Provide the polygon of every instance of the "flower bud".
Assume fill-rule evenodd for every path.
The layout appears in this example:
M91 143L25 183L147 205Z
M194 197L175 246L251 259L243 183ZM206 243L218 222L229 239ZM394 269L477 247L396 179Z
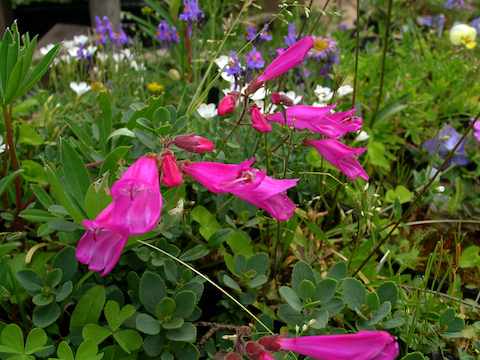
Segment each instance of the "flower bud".
M184 150L191 152L200 154L213 151L215 147L214 143L208 139L198 135L190 134L192 135L183 135L177 136L174 140L174 144L178 147Z
M285 95L277 92L273 92L271 96L271 100L273 104L278 105L292 106L294 104L292 99Z
M231 352L227 354L226 354L224 358L224 360L242 360L241 354L240 356L238 353Z
M162 179L161 177L162 184L168 187L175 187L180 185L183 181L183 177L181 172L177 164L175 157L172 152L168 151L162 155L161 166Z
M268 122L265 117L261 112L258 106L254 105L250 108L250 112L252 123L252 127L256 130L263 133L270 132L272 131L272 127Z
M225 116L231 114L234 110L236 106L238 97L238 93L234 92L231 92L223 98L221 100L219 103L218 108L218 115L223 116Z
M175 81L179 81L181 79L181 75L180 75L179 71L173 68L172 68L168 71L168 75L170 78L171 79Z

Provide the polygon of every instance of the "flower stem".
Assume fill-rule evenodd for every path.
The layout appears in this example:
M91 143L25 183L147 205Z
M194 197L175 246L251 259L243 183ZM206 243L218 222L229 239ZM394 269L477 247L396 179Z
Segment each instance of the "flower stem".
M355 107L357 91L358 77L358 63L359 59L360 39L360 0L356 0L356 41L355 52L354 75L354 82L353 86L352 103L352 107Z
M381 67L380 74L380 83L379 92L377 98L376 105L371 124L372 127L377 116L381 102L383 94L384 82L385 71L386 59L388 49L391 19L392 8L393 0L388 0L387 11L387 17L385 26L386 26L383 46Z
M245 95L244 99L242 111L238 119L231 130L222 141L221 144L222 149L227 143L230 138L234 132L241 123L246 113L246 112L248 105L248 97L246 96Z
M5 125L6 133L6 140L8 148L11 166L14 172L19 169L19 164L15 148L13 128L12 111L11 106L5 105L3 108L3 113ZM20 177L17 176L14 181L15 187L15 193L16 211L17 213L22 209L21 198L22 194L21 183Z

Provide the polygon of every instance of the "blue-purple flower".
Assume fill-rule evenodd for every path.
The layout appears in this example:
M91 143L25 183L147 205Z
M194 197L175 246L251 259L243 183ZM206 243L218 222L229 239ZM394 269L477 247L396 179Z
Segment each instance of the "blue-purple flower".
M246 37L247 41L253 41L257 40L262 41L270 41L272 40L272 36L268 31L268 26L266 23L260 32L257 37L257 30L255 26L251 25L247 26L246 33Z
M288 32L286 36L284 37L284 41L287 47L288 47L294 44L297 40L296 27L295 23L289 23L288 26Z
M465 3L464 0L446 0L444 4L444 8L449 9L460 9L465 7Z
M431 155L438 154L441 158L445 158L448 154L455 146L460 140L462 136L454 128L447 124L440 131L437 136L427 141L422 145L425 150ZM454 154L450 162L454 164L463 166L469 163L469 160L466 154L464 146L465 146L465 141L462 142Z
M421 16L417 17L417 22L420 26L429 27L433 29L436 29L437 31L438 36L441 36L443 32L445 23L445 17L442 13L438 15L432 16Z
M478 17L474 19L470 22L471 27L472 26L473 27L477 30L477 34L480 34L480 17Z
M97 15L95 18L95 31L97 38L97 44L102 45L106 45L108 41L112 42L114 45L119 47L128 44L128 37L124 31L121 27L117 32L113 29L112 25L109 19L105 15L101 20Z
M190 24L200 21L204 16L203 12L200 8L198 0L184 0L183 4L184 6L183 12L179 15L180 20L184 21Z
M262 55L254 46L251 51L246 54L246 60L247 68L250 69L262 69L265 65L265 63Z
M163 20L158 24L156 34L156 39L163 44L168 45L179 42L179 38L178 33L175 27L176 26L170 26L167 21Z
M339 51L335 40L328 38L317 37L314 42L314 46L311 52L311 57L315 59L321 63L320 75L324 77L328 77L332 70L334 65L339 63Z
M229 55L229 60L228 65L225 69L225 71L228 75L232 76L236 76L240 74L242 72L242 68L239 59L238 55L236 52L232 51Z

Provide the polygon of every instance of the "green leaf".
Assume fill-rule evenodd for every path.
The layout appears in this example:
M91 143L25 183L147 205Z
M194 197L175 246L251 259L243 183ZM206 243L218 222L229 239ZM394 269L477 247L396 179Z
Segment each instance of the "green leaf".
M117 169L119 165L119 161L125 158L126 155L131 148L130 146L118 146L107 155L101 167L100 172L102 174L106 173L107 171L111 174L115 174L115 172Z
M200 228L199 232L207 241L214 233L220 229L220 226L215 217L215 216L210 213L204 206L198 205L192 210L191 215L192 219L196 222L200 224Z
M172 330L167 331L166 336L169 340L176 341L189 342L193 342L195 341L197 332L196 333L196 328L193 324L189 323L184 323L182 327L178 329Z
M156 335L160 333L160 329L161 329L159 321L151 316L147 314L143 313L139 313L136 317L136 322L135 320L136 328L136 329L143 333L150 335Z
M112 334L112 333L113 332L106 328L96 324L91 323L84 326L82 331L82 335L85 340L90 341L98 345L100 344Z
M95 342L91 341L85 340L80 345L77 350L75 360L98 360L102 359L103 355L104 354L97 355L98 351L98 347Z
M253 249L252 242L250 237L245 231L235 230L230 232L226 238L226 242L232 250L235 255L242 255L248 257L253 255Z
M150 271L146 271L142 276L140 280L139 289L139 295L140 301L148 311L154 315L156 306L166 295L166 289L165 284L162 278L159 274Z
M176 303L175 302L172 298L168 297L165 297L156 305L154 314L161 320L171 316L175 311L176 307Z
M464 320L456 316L455 311L455 310L451 308L447 308L441 315L439 319L440 325L447 328L446 331L450 333L460 332L464 329L465 325L465 324Z
M19 143L28 145L37 146L41 145L44 143L44 139L40 136L33 126L30 125L25 123L23 123L19 125Z
M104 176L99 183L95 182L90 185L85 196L84 205L85 210L89 218L95 218L112 200L109 191L108 176Z
M56 302L60 302L66 299L71 293L73 289L73 285L71 281L68 281L64 283L61 286L55 290L55 300Z
M327 276L338 281L343 280L347 275L347 265L346 263L342 261L337 263L329 269Z
M74 360L73 352L72 351L70 347L66 341L61 341L57 348L57 355L59 359L60 360Z
M310 300L315 298L316 293L316 289L315 285L312 281L305 279L300 282L300 283L296 292L301 299L304 300Z
M188 262L194 261L202 258L208 255L209 254L209 250L208 249L205 245L199 244L198 244L183 253L180 257L181 260Z
M292 288L296 291L298 291L298 289L302 280L308 280L312 282L313 283L315 283L315 279L314 275L313 270L310 265L305 262L301 261L298 261L293 267L291 283L292 284Z
M175 295L174 300L176 304L176 309L174 315L185 319L186 318L190 317L194 310L197 302L196 296L194 292L189 290L181 291Z
M25 353L28 354L32 354L37 352L43 350L46 344L48 339L46 334L44 330L39 328L35 328L30 331L30 332L27 337L26 343L25 346Z
M119 304L115 301L109 300L106 305L104 311L105 316L107 320L109 326L112 331L116 331L124 322L135 314L136 310L134 306L130 304L125 305L120 311Z
M113 334L113 336L117 342L122 348L125 352L130 353L139 349L143 345L143 340L139 333L135 330L127 329L129 330L122 330Z
M43 185L48 185L46 174L43 166L38 163L34 161L28 160L24 160L21 162L21 166L24 171L21 176L27 181L33 183L37 183Z
M342 283L342 297L344 302L350 309L355 310L360 310L361 306L365 303L366 297L366 290L363 284L359 280L352 278L345 278Z
M70 330L76 328L80 328L89 323L97 323L100 316L105 303L106 296L104 287L98 285L93 287L83 294L75 308L72 314L70 321Z
M383 283L376 291L378 295L381 302L389 301L392 305L393 307L396 303L398 298L398 293L399 293L397 285L393 282L390 281Z
M62 139L60 144L61 148L61 161L63 165L65 180L65 182L67 189L76 200L78 204L84 204L84 199L90 185L90 178L81 158L72 146L69 141Z
M23 354L24 352L24 340L23 333L21 329L18 325L14 324L9 324L2 329L1 336L1 341L3 345L8 346L12 351L10 352L14 353Z
M39 277L34 271L30 270L24 270L17 272L16 276L17 280L20 284L28 293L32 295L38 292L42 289L43 285L43 283Z
M54 302L44 306L38 306L34 308L32 319L33 323L37 326L41 328L47 327L55 322L60 317L61 311L60 307Z
M370 320L368 321L368 325L372 326L377 324L388 316L390 315L391 309L391 304L389 301L382 303L379 308L375 311L373 313Z
M63 282L70 280L73 278L78 269L78 263L75 256L75 249L72 247L66 247L58 253L55 257L53 263L54 267L62 269L63 276L62 279Z
M316 287L316 294L315 299L323 304L324 304L330 301L335 295L335 293L337 285L337 281L333 279L326 278L318 283Z
M382 168L387 171L390 170L390 163L389 159L384 155L387 153L385 147L382 143L371 140L368 145L367 155L370 163L374 165Z
M279 292L282 297L293 309L297 311L301 311L303 307L303 306L298 296L292 288L286 286L282 286L281 288L280 286Z
M426 359L422 354L421 352L412 352L414 353L410 353L402 357L400 360L426 360Z
M23 170L21 169L19 169L0 179L0 195L2 195L8 187L19 174L23 172Z
M45 279L45 284L52 288L56 287L60 282L62 278L63 274L62 270L57 268L58 269L54 269L48 272Z
M389 189L391 190L388 190L385 196L385 201L389 203L393 203L397 201L401 204L403 204L409 202L413 199L413 193L408 190L408 189L401 185L399 185L394 189L396 190Z
M184 319L179 317L175 317L162 321L162 323L161 324L163 328L167 330L178 329L182 327L184 323Z
M480 247L476 245L472 245L467 247L462 251L459 262L460 267L463 268L480 267Z

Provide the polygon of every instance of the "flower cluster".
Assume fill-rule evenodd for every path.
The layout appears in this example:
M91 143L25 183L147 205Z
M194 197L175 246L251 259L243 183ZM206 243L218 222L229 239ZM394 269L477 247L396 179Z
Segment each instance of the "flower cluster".
M97 15L95 18L95 32L97 40L97 44L105 46L109 42L118 47L126 45L129 41L128 37L124 31L121 27L116 31L114 30L112 25L109 19L105 16L101 19Z
M204 14L199 5L198 0L184 0L183 4L184 6L183 12L180 14L179 19L191 25L192 24L199 21L204 18Z
M234 360L241 359L239 352L243 353L251 360L274 360L273 353L282 351L285 352L293 352L317 360L348 360L352 359L363 360L393 360L397 358L399 354L399 346L394 337L385 331L361 331L351 334L308 336L289 338L282 336L266 336L261 338L257 341L249 341L237 352L231 352L224 357L225 360Z
M160 21L160 22L157 27L156 34L156 39L161 43L164 45L169 46L167 45L175 44L179 42L179 38L178 33L174 25L170 26L167 21L164 20Z

